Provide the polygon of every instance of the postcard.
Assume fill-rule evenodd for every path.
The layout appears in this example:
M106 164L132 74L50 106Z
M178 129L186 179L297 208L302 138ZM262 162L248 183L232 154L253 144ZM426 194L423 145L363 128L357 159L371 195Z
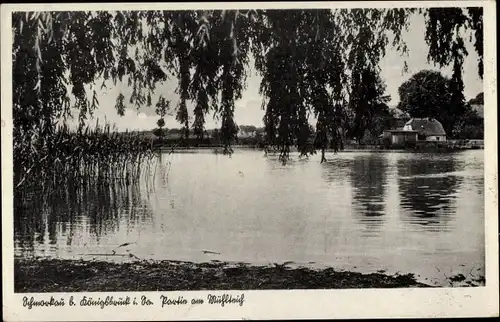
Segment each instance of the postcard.
M326 2L5 4L1 6L2 68L1 76L3 305L5 321L62 321L376 318L411 317L487 317L499 315L498 276L496 5L494 1Z

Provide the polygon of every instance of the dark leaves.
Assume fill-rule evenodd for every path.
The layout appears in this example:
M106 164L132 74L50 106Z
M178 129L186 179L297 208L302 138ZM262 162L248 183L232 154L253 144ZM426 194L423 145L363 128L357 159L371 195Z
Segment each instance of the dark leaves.
M189 117L185 99L181 99L178 106L177 110L176 119L179 123L183 125L182 132L182 134L184 138L188 138L189 136Z
M469 16L469 24L471 28L474 32L471 36L474 40L474 47L479 56L478 67L478 72L480 77L483 77L483 7L471 7L467 9Z
M401 34L408 25L410 16L418 10L392 8L387 9L291 10L160 11L72 12L15 13L12 20L13 38L13 97L15 136L19 138L29 131L49 133L60 117L70 115L65 81L69 83L82 124L98 105L97 96L87 97L86 87L102 80L127 81L133 89L131 100L137 108L152 104L151 97L156 85L168 79L169 75L177 76L180 101L176 118L183 125L186 136L192 127L198 137L203 134L206 115L210 112L222 120L220 135L227 152L236 139L237 127L234 121L234 106L244 90L250 50L255 60L255 68L262 76L261 92L264 96L266 138L269 144L281 149L285 157L291 146L295 146L302 152L310 150L309 115L314 114L318 120L315 139L323 147L340 140L340 133L346 128L350 105L359 126L366 126L374 112L370 109L380 105L382 84L366 88L367 72L377 74L378 63L390 42L389 34L393 35L392 44L403 52L407 51ZM462 31L468 28L472 33L475 49L479 56L479 76L483 74L483 35L482 8L431 8L426 10L426 40L429 45L429 59L443 66L452 64L454 70L450 86L454 102L463 102L462 66L466 54ZM124 98L121 93L115 104L119 115L125 114ZM194 106L194 122L190 124L187 105L191 101Z
M170 101L166 100L163 96L164 95L160 95L159 99L155 106L155 110L156 114L163 118L166 116L170 109Z
M121 93L120 93L117 98L115 108L117 111L118 115L123 116L124 116L126 108L126 107L124 104L124 100L125 98L123 94Z
M437 63L442 67L448 65L456 59L463 59L467 54L461 34L461 29L466 28L469 18L465 14L465 10L461 8L429 8L426 13L427 20L426 23L426 31L425 38L429 47L428 59ZM473 22L476 22L475 27L482 30L478 23L482 18L482 13L478 15L478 12L473 10ZM482 39L480 36L480 46L482 49ZM482 75L482 70L479 74Z

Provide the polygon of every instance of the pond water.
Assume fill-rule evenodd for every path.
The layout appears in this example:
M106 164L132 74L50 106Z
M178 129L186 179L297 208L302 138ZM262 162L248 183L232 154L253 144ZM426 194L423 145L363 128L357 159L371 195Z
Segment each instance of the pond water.
M130 260L128 254L144 259L162 259L194 261L198 262L215 260L258 264L281 263L292 260L293 265L325 267L363 272L414 273L418 280L430 284L449 286L449 277L462 273L468 280L484 275L484 150L473 150L455 153L346 152L327 154L328 163L321 163L318 154L302 161L296 154L285 166L273 154L266 157L260 150L235 150L231 158L208 150L162 155L153 173L134 186L116 185L89 186L77 193L71 187L44 205L28 204L15 219L15 255L19 257L38 256L73 259ZM115 256L102 256L114 252Z

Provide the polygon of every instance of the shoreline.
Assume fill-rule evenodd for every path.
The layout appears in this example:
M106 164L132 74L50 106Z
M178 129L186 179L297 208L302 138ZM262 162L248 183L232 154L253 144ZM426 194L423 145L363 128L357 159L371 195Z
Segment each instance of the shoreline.
M391 152L402 153L454 153L473 150L484 150L484 146L479 147L473 146L475 147L425 147L418 149L392 148L387 148L379 146L369 145L364 146L347 146L343 149L338 151L338 153L347 152L376 152L387 153ZM173 153L181 153L184 151L201 151L203 150L208 151L212 150L216 153L222 153L223 147L219 146L189 146L185 147L176 147L173 149ZM263 148L246 145L234 145L232 149L247 150L258 150L264 152ZM172 152L172 146L161 146L156 149L161 153L167 153ZM332 149L326 149L326 153L331 153L336 152ZM295 148L290 152L298 152ZM271 153L280 153L278 152L268 151ZM319 149L316 153L320 153Z
M284 265L264 266L216 261L201 263L167 260L150 261L142 260L120 263L92 260L94 261L51 259L14 259L14 292L19 293L82 292L189 291L196 290L279 290L302 289L347 289L370 288L434 288L435 286L417 282L413 274L397 275L388 275L380 273L367 274L345 271L337 271L333 268L315 269L300 267L294 268Z

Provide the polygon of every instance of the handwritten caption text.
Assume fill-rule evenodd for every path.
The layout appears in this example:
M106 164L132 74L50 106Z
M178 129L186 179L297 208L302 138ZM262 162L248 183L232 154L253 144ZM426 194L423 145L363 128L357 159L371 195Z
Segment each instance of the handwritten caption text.
M161 305L161 308L172 306L207 305L217 305L224 307L232 305L243 306L245 299L245 294L225 294L219 295L213 294L209 294L205 297L189 297L179 296L173 297L162 294L157 298L151 298L145 295L137 296L115 296L95 297L83 295L84 296L75 296L56 298L53 295L46 299L24 296L22 299L22 305L30 310L34 308L63 307L98 307L102 309L110 307L145 306L150 306Z

